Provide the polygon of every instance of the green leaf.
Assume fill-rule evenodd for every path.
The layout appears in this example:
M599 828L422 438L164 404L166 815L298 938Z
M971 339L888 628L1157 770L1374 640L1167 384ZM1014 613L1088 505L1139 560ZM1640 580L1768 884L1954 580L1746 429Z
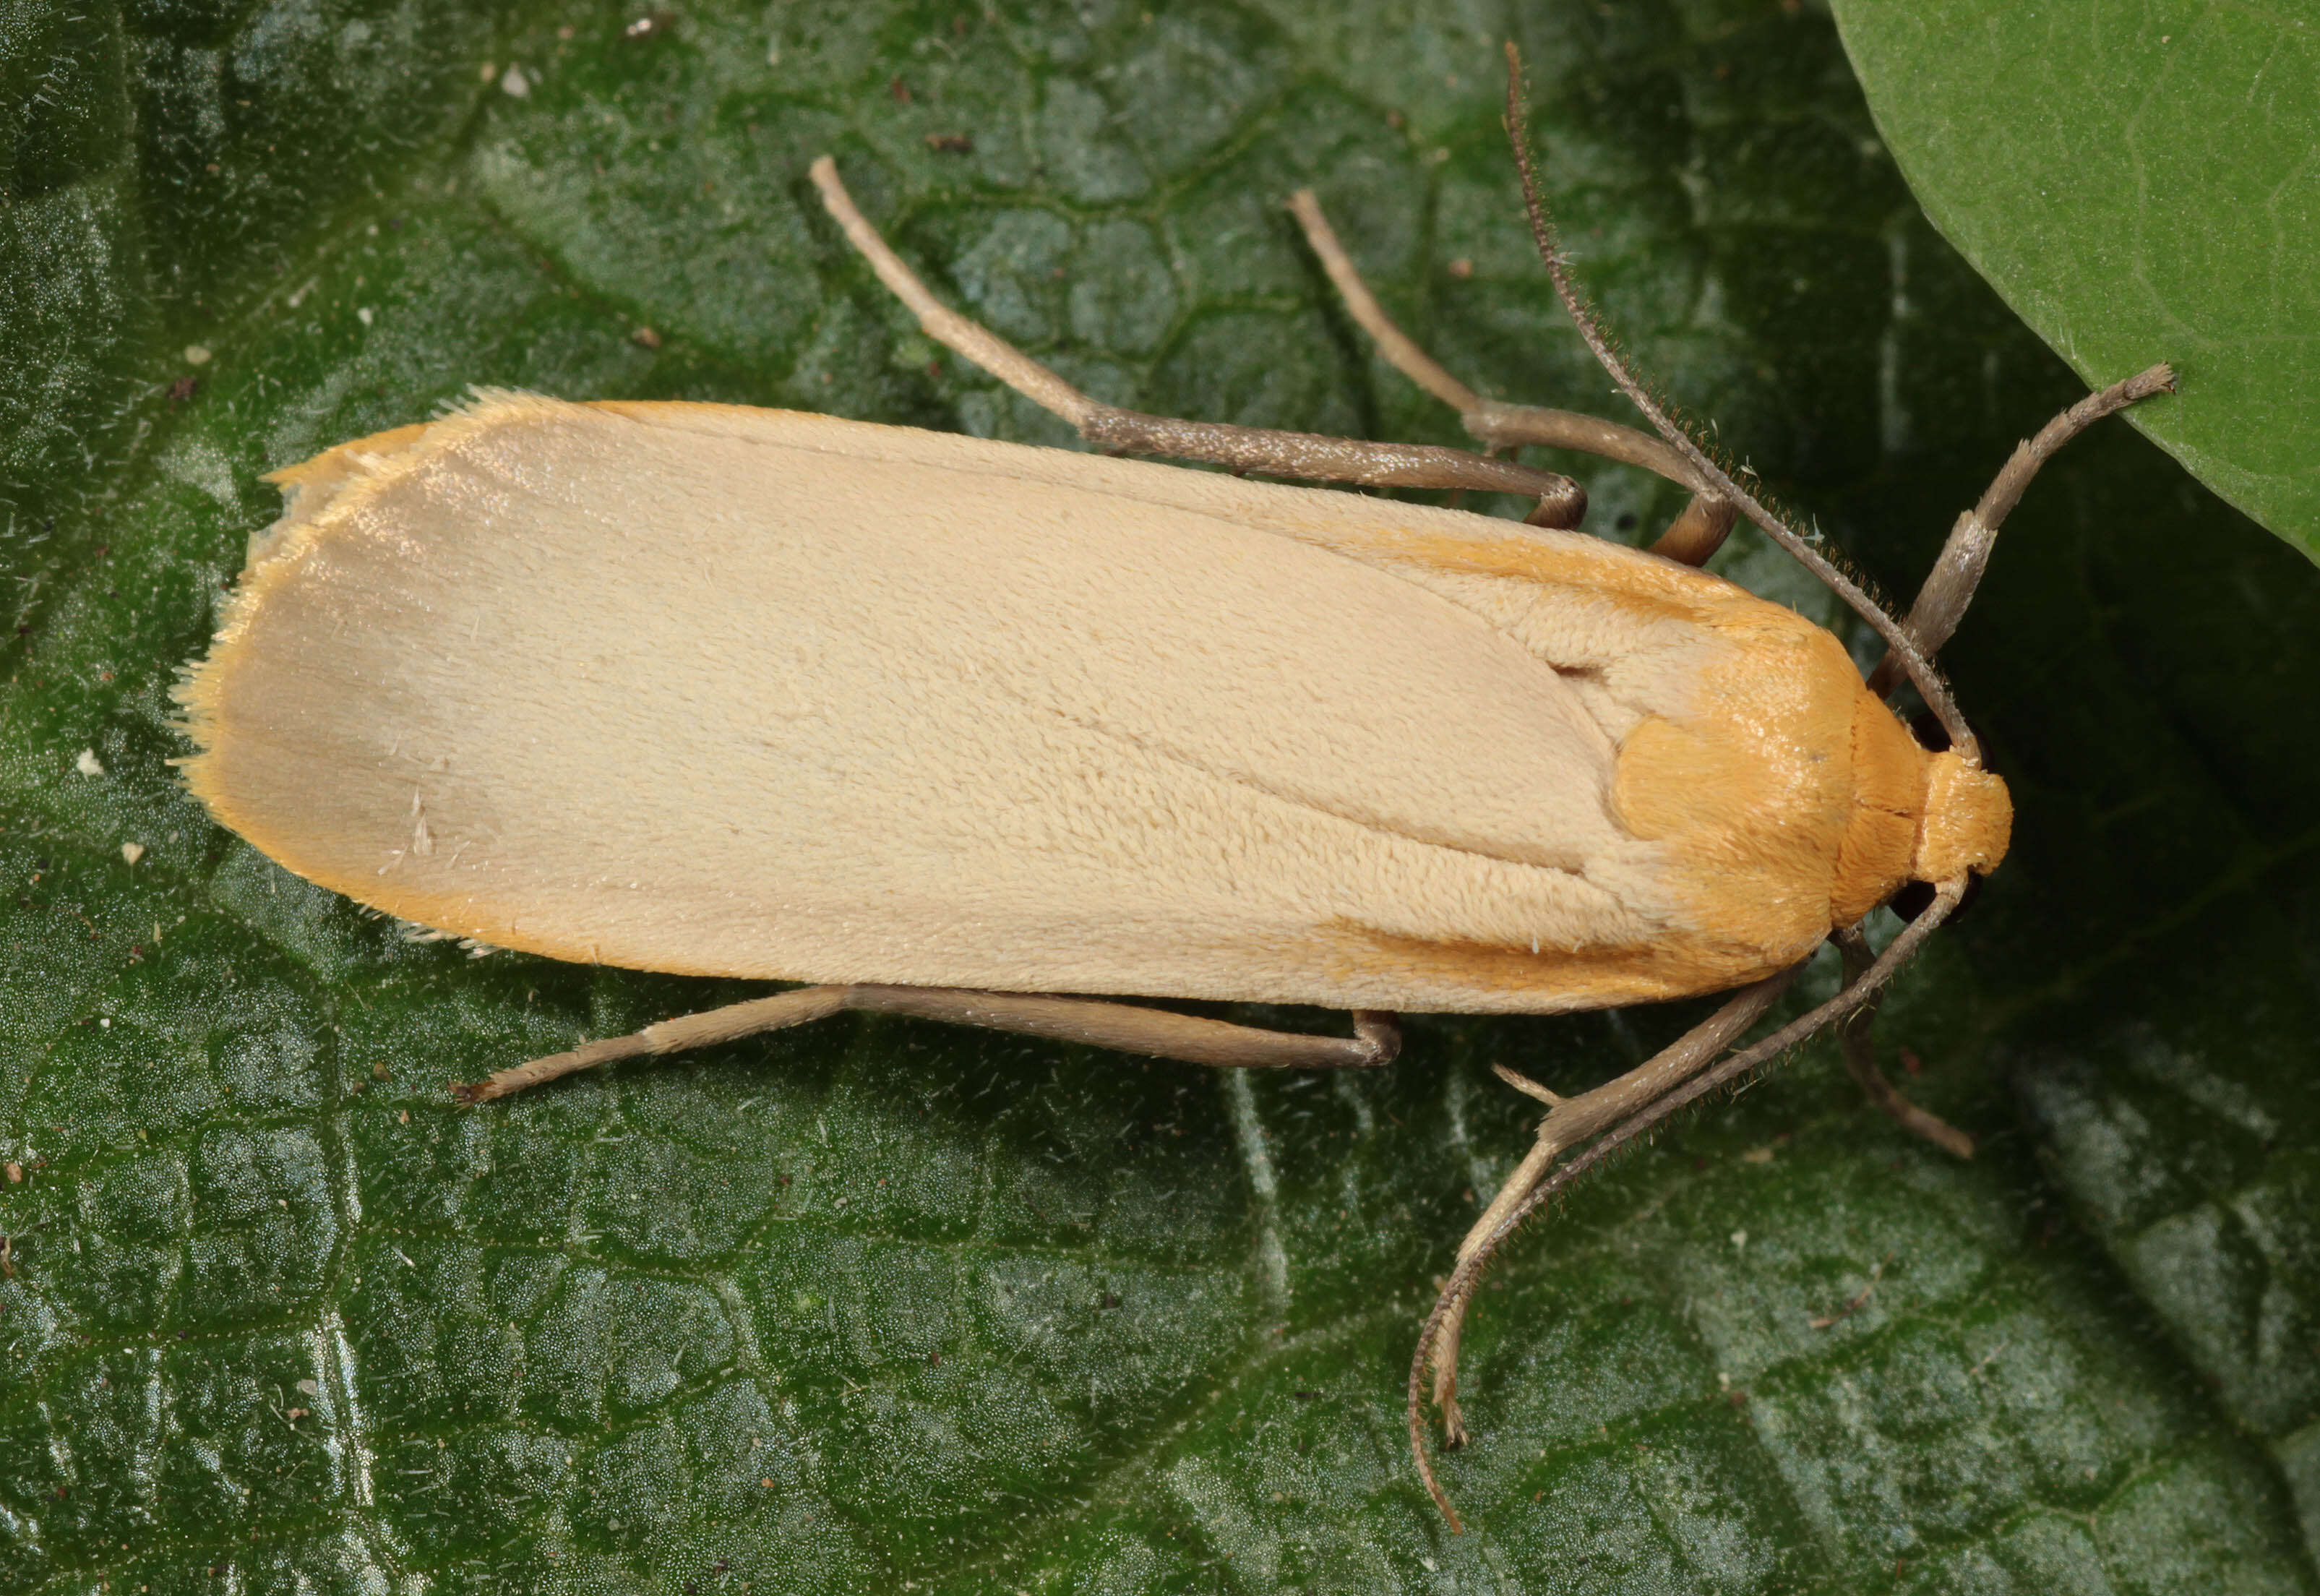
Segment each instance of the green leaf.
M1880 133L1936 227L2088 383L2105 385L2166 358L2181 376L2180 398L2143 407L2133 420L2210 487L2312 557L2320 559L2320 274L2312 267L2320 225L2320 7L2209 6L2180 0L2126 9L2098 0L2026 5L2002 0L1831 0Z
M2320 854L2311 817L2320 576L2122 427L2098 430L2035 485L1947 660L2021 812L2015 856L1887 1006L1885 1057L1919 1098L1983 1138L1960 1165L1867 1114L1824 1045L1626 1158L1512 1249L1479 1301L1463 1388L1477 1440L1443 1465L1473 1532L1446 1535L1403 1451L1401 1380L1434 1278L1533 1123L1491 1063L1578 1090L1676 1032L1699 1005L1562 1020L1419 1019L1390 1072L1253 1079L891 1020L853 1018L460 1110L443 1084L748 990L413 944L218 831L177 784L168 689L277 499L261 474L498 383L565 394L743 401L1058 442L1062 429L927 343L820 216L802 169L823 149L941 292L1109 399L1192 416L1453 442L1455 422L1369 355L1279 205L1313 183L1391 307L1452 367L1501 396L1618 411L1542 288L1498 131L1500 38L1527 51L1552 197L1587 281L1644 367L1865 568L1903 593L2013 443L2081 389L1927 223L1884 153L1826 19L1768 4L945 5L603 7L331 0L41 8L0 12L5 639L0 748L0 1591L1520 1591L2310 1592L2320 1586L2320 1156L2309 1062L2320 1010ZM1677 507L1651 482L1581 463L1604 532L1641 540ZM1747 543L1726 568L1836 621L1827 599Z

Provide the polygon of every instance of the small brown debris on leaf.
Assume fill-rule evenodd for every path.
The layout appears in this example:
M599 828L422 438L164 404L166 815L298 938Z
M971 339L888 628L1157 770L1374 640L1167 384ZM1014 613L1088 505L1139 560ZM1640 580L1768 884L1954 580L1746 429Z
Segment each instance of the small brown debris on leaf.
M938 153L969 154L975 149L972 136L961 133L927 134L925 141L929 149Z
M1867 1304L1878 1284L1884 1268L1890 1260L1890 1256L1880 1261L1871 1271L1867 1283L1861 1291L1832 1315L1809 1317L1808 1327L1817 1330L1829 1328L1857 1312Z

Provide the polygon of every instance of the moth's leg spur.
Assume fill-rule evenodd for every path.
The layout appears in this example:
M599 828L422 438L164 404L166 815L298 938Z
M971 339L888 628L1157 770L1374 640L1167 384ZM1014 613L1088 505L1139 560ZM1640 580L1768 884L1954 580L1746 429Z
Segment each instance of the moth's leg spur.
M1652 471L1693 492L1687 508L1651 547L1651 551L1686 565L1702 566L1721 544L1736 521L1736 508L1709 487L1678 453L1662 440L1640 431L1576 413L1544 407L1509 404L1484 398L1451 374L1396 325L1365 283L1327 219L1312 190L1292 195L1289 206L1353 319L1372 339L1386 359L1417 385L1457 411L1467 431L1492 450L1527 444L1586 452Z
M1914 1103L1886 1077L1876 1060L1872 1027L1883 996L1881 992L1870 996L1835 1027L1846 1068L1871 1102L1900 1126L1960 1158L1971 1158L1976 1148L1973 1137ZM1863 979L1875 959L1867 939L1857 926L1835 931L1831 939L1839 948L1845 987L1849 988Z
M1998 530L2044 463L2093 423L2144 399L2177 389L2172 367L2163 362L2080 400L2049 422L2031 439L2021 442L1974 507L1960 515L1913 604L1905 626L1929 657L1947 641L1965 612L1987 566ZM1899 664L1890 653L1869 679L1870 691L1882 696L1901 680Z
M1561 1097L1517 1073L1494 1065L1494 1072L1509 1085L1549 1105L1533 1147L1509 1175L1461 1243L1456 1260L1463 1265L1474 1256L1538 1184L1557 1160L1580 1144L1633 1116L1708 1065L1760 1019L1795 979L1796 967L1741 989L1713 1015L1652 1058L1606 1084L1573 1097ZM1456 1398L1456 1373L1464 1317L1471 1301L1471 1285L1455 1301L1432 1344L1433 1399L1442 1416L1447 1446L1463 1445L1467 1436Z
M1087 442L1110 451L1155 454L1221 465L1235 471L1386 486L1506 492L1536 499L1529 523L1561 528L1576 527L1585 512L1585 492L1568 477L1452 449L1366 442L1291 431L1171 419L1100 404L983 327L938 301L854 205L829 157L822 156L809 168L827 210L885 286L918 319L926 333L1075 427Z
M1069 1041L1125 1052L1216 1066L1300 1068L1374 1067L1391 1063L1400 1048L1397 1017L1382 1011L1353 1011L1351 1038L1273 1031L1137 1005L1063 996L993 993L968 989L855 984L810 986L676 1019L503 1070L481 1083L452 1088L463 1102L482 1102L572 1073L628 1057L678 1052L817 1020L846 1011L898 1014Z

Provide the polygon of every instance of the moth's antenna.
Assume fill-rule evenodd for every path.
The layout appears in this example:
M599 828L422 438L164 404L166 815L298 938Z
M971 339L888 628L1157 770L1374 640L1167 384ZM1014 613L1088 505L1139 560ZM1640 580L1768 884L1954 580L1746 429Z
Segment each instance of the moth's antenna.
M1412 1454L1423 1483L1455 1534L1463 1532L1462 1521L1433 1471L1425 1439L1424 1398L1427 1368L1443 1328L1473 1290L1497 1250L1542 1206L1612 1154L1709 1093L1721 1088L1859 1008L1881 991L1936 928L1953 912L1966 888L1966 876L1936 885L1935 902L1900 932L1859 981L1755 1045L1735 1054L1662 1097L1604 1135L1536 1185L1457 1266L1441 1289L1420 1333L1410 1366L1407 1393L1407 1417Z
M1960 515L1908 612L1908 630L1928 656L1939 652L1962 617L1981 578L2000 527L2042 466L2067 443L2098 420L2157 394L2176 392L2177 377L2169 363L2161 362L2077 402L2016 449L1972 510ZM1868 677L1869 691L1875 696L1886 696L1900 672L1899 663L1890 656Z
M1945 683L1907 630L1809 542L1742 488L1670 418L1630 371L1573 286L1555 233L1543 206L1530 159L1519 51L1511 40L1505 45L1509 72L1507 100L1507 123L1535 240L1554 288L1588 347L1617 385L1663 436L1711 485L1808 569L1874 628L1950 737L1952 751L1977 768L1980 763L1978 741L1966 725Z

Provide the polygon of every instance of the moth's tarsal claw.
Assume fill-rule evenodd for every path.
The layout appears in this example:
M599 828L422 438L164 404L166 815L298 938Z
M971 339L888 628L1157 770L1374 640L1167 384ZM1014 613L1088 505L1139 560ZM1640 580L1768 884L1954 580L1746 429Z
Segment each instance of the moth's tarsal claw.
M1454 1397L1443 1404L1444 1446L1445 1450L1456 1450L1466 1445L1471 1436L1464 1421L1462 1410Z

